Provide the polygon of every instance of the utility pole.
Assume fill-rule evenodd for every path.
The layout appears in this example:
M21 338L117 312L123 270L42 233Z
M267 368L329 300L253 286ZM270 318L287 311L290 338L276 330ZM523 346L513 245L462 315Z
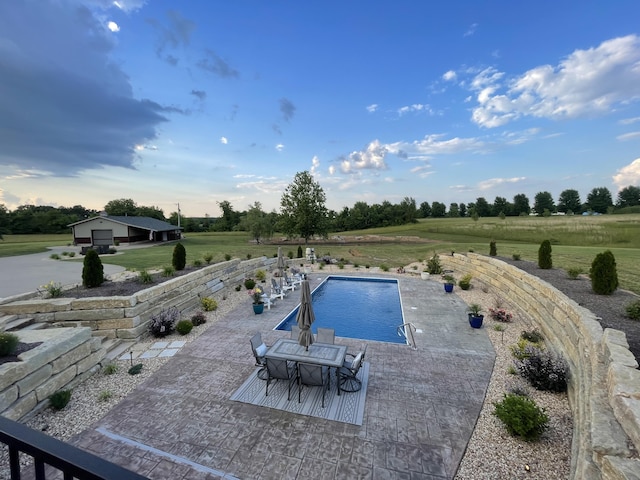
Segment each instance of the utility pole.
M181 222L180 217L180 207L178 202L177 206L178 210L177 214L178 212L178 229L180 229Z

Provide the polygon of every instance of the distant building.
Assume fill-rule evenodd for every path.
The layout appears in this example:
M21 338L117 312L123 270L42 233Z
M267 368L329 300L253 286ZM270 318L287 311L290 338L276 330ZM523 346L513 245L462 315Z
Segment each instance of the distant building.
M117 243L154 242L163 242L180 239L182 229L167 222L148 217L99 215L100 216L87 219L68 225L72 228L74 245L109 246Z

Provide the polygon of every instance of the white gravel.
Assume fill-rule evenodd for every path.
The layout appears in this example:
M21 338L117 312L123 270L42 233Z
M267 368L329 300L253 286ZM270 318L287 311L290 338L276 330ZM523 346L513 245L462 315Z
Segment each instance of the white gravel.
M496 349L496 359L484 406L455 479L461 480L474 479L538 479L542 480L568 478L570 471L570 457L572 434L572 419L566 394L555 394L536 391L515 375L507 373L512 361L509 346L517 342L521 331L531 327L525 315L514 307L503 302L503 307L514 314L513 322L505 324L505 332L496 331L494 327L497 323L485 315L484 328ZM90 427L165 363L169 358L135 359L134 363L143 363L144 367L139 375L129 375L127 371L131 361L117 361L118 372L109 376L99 372L73 389L71 401L63 411L54 411L48 407L24 422L29 426L61 440L66 440ZM510 436L502 424L493 414L493 404L515 385L526 388L539 406L543 407L550 418L549 428L538 442L528 443ZM207 313L208 322L195 328L185 337L175 333L163 340L180 340L191 341L201 334L214 322L221 318L238 304L247 301L246 291L228 292L225 300L218 299L219 307L217 311ZM487 315L489 307L495 307L496 297L483 291L479 285L467 291L456 289L456 293L468 304L479 303ZM0 480L8 479L6 448L0 454ZM137 345L135 350L147 350L157 339L150 339ZM409 264L405 269L408 273L413 270Z

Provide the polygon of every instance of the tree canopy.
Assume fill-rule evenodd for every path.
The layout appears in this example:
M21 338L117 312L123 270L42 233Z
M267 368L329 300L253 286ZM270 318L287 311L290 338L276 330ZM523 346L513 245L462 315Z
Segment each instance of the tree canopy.
M281 220L284 233L291 236L296 235L305 239L305 245L313 235L326 236L329 230L327 219L326 196L322 188L308 171L297 172L292 183L287 186L281 198Z

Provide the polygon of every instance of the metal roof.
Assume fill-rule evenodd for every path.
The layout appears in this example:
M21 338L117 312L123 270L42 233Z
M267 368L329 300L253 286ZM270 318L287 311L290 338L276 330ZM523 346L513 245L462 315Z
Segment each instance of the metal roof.
M125 216L115 216L106 215L102 216L97 216L67 225L70 227L98 219L105 219L113 222L122 224L151 231L160 232L165 231L182 230L182 228L164 221L149 217Z

